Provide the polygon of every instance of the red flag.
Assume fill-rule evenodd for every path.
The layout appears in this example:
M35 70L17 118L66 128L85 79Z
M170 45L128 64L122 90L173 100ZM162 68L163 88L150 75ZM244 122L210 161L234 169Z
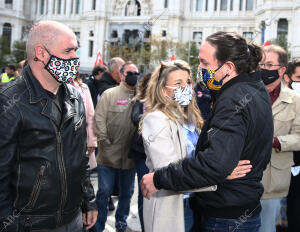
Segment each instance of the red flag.
M171 57L171 61L177 60L176 59L176 55L175 54Z
M98 65L103 65L103 61L101 52L99 51L98 51L95 63L94 62L94 67Z
M265 47L271 45L270 43L271 42L267 40L264 44L263 46Z

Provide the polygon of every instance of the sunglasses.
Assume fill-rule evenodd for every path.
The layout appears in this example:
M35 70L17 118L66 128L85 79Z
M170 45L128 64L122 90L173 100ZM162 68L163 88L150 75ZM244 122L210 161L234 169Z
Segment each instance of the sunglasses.
M161 65L159 72L158 80L160 78L163 71L163 70L167 68L176 65L174 66L179 66L180 64L176 62L172 61L161 61L160 65Z
M128 75L132 75L139 76L140 74L138 72L128 71L125 73Z

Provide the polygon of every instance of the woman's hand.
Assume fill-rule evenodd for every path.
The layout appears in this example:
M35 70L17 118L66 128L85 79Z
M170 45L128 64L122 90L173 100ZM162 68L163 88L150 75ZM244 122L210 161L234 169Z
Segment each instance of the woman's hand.
M246 176L246 174L250 172L252 168L252 165L250 165L250 161L248 160L240 160L237 166L233 171L226 179L229 180L240 178Z

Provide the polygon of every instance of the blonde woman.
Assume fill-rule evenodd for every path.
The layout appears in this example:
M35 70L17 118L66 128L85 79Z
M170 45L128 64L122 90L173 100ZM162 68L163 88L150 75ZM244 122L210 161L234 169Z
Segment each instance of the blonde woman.
M160 66L154 72L149 83L146 96L143 100L146 104L146 110L140 126L144 143L145 152L147 156L146 164L151 172L177 161L187 156L194 156L196 146L200 131L203 125L203 121L193 93L193 82L191 76L191 70L188 64L182 61L178 60L173 62L162 62ZM193 225L193 212L189 205L189 198L192 197L192 193L177 193L166 190L160 190L154 194L150 200L144 198L143 207L145 232L179 232L190 231ZM212 191L216 189L216 185L206 188L193 191Z

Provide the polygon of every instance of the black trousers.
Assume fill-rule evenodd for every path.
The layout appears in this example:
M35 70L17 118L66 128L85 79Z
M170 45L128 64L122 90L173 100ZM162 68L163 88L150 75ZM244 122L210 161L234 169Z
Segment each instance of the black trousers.
M291 182L289 192L287 198L287 207L288 227L288 231L291 232L300 232L300 175L299 173L296 177L292 175L291 180Z

